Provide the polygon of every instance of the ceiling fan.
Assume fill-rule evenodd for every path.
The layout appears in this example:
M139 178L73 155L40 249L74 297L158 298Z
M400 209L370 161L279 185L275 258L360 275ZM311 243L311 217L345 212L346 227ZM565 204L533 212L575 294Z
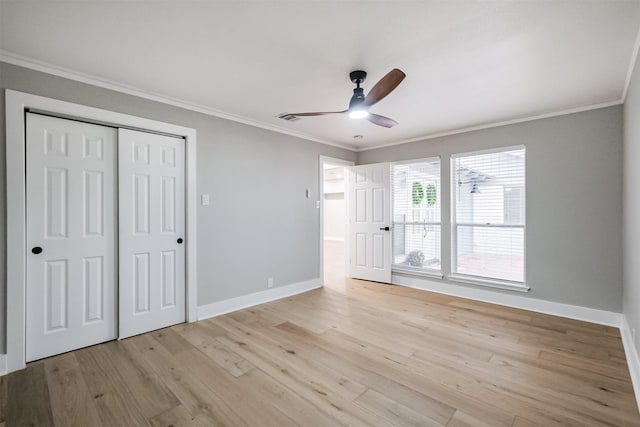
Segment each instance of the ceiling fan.
M357 85L349 103L349 108L343 111L323 112L293 113L287 113L279 116L286 119L297 117L316 116L332 114L342 114L347 113L352 119L360 119L365 118L370 122L379 126L390 128L398 124L397 122L387 117L369 112L369 108L380 101L388 95L403 81L406 76L404 72L396 68L394 68L376 83L366 96L364 94L364 89L359 86L366 80L367 72L360 70L352 71L349 76L351 81Z

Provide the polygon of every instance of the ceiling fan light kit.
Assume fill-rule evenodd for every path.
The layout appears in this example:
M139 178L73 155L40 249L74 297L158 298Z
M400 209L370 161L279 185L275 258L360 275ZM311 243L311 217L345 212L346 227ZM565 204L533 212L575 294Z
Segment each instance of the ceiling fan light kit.
M407 74L396 68L394 68L375 84L366 96L364 94L364 89L359 86L366 80L367 74L365 71L359 70L352 71L349 76L351 81L356 85L347 110L328 112L292 113L284 114L278 117L291 121L291 118L305 117L347 113L350 118L355 119L361 119L365 118L370 122L379 126L390 128L398 124L397 122L387 117L375 114L369 112L369 108L390 94L405 78Z
M369 116L369 112L365 109L362 109L359 108L355 109L350 109L349 113L348 114L350 118L354 119L358 119L367 118L365 117Z

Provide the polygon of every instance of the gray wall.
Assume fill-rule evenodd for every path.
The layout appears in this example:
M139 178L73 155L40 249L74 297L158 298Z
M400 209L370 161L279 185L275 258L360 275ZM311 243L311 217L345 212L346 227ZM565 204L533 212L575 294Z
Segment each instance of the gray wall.
M624 296L623 311L630 328L640 331L640 189L640 69L640 65L636 62L634 71L624 107L624 116L623 120L624 126L624 183L623 187L624 203L623 229L624 233ZM636 348L640 353L640 339L636 336L635 342Z
M443 176L449 176L450 170L449 158L451 154L504 146L526 145L526 219L526 282L532 288L525 296L546 300L618 312L622 307L622 106L596 110L432 139L358 153L358 164L362 164L441 156ZM442 228L442 249L444 274L450 273L450 225L445 222ZM448 179L442 183L442 218L450 218L450 184ZM637 197L639 214L640 210L640 197ZM638 140L638 152L640 157L640 140Z
M274 277L274 286L282 286L319 277L319 210L314 207L318 198L319 154L355 161L355 153L206 115L7 64L0 62L0 89L10 89L190 127L197 129L197 192L211 194L211 206L198 206L198 301L201 305L265 290L268 277ZM0 291L0 352L4 352L6 279L5 194L5 137L4 90L2 90L0 114L0 227L0 275L3 279ZM311 189L311 199L305 199L305 188Z

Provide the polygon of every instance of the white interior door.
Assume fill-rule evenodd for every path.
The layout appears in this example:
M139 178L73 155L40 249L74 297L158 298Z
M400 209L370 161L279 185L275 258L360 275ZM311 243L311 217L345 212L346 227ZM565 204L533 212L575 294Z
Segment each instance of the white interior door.
M180 138L124 129L119 129L119 147L119 337L123 338L179 323L185 321L185 199L185 141Z
M391 223L390 178L390 163L376 164L351 167L349 181L349 223L350 255L349 259L350 271L350 277L387 283L391 283L391 234L390 227Z
M116 338L115 293L115 186L114 163L116 130L112 128L28 113L27 120L26 156L28 160L26 168L27 246L26 321L26 361L31 361Z

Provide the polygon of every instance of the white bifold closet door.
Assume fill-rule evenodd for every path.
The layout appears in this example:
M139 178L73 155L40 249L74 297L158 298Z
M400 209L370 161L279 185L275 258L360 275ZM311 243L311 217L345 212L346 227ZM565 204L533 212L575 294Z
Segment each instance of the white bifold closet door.
M119 337L124 338L185 321L185 246L184 242L185 222L185 141L180 138L124 129L120 129L118 133L119 145L119 306Z
M115 277L115 156L116 130L108 127L27 113L26 144L27 279L26 286L26 360L31 361L116 338Z

